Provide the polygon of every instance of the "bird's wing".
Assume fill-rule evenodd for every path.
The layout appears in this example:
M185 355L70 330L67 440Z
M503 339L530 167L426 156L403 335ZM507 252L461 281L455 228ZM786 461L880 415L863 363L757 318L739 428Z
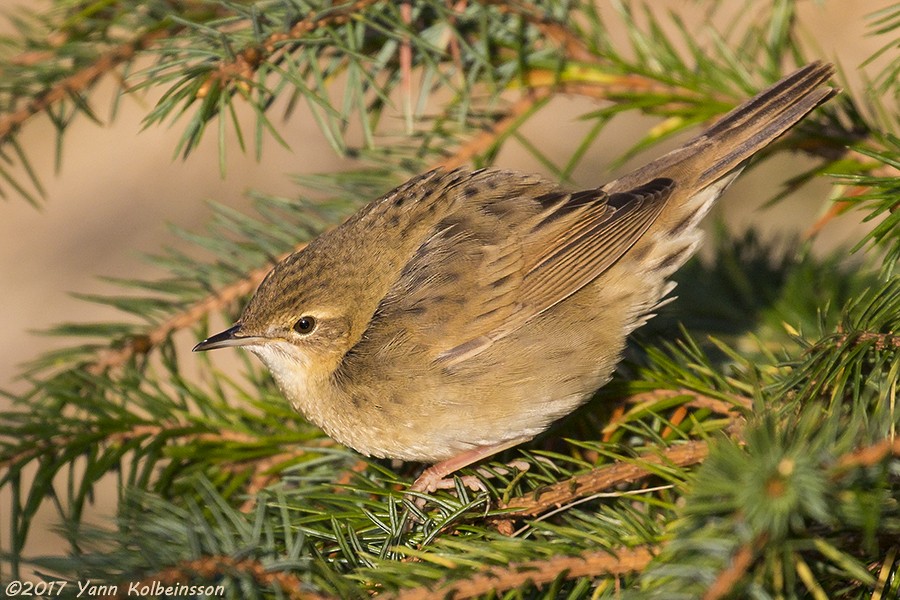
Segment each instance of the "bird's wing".
M675 185L670 179L656 180L628 192L609 195L598 189L568 193L547 182L504 171L477 171L466 185L469 192L456 210L438 223L430 237L422 244L376 312L363 342L373 349L381 346L394 348L428 352L431 359L448 366L467 360L586 286L618 260L633 245L654 221Z

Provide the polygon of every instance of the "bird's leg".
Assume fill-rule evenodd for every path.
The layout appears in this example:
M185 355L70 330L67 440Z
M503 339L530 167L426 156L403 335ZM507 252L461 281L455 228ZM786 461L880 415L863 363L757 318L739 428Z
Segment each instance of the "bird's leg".
M478 461L529 440L531 437L523 437L493 445L479 446L471 449L446 460L428 467L410 487L410 491L430 493L438 489L448 489L454 486L453 480L445 478L460 469ZM477 478L469 476L462 478L464 484L468 487L475 490L484 490L483 486Z

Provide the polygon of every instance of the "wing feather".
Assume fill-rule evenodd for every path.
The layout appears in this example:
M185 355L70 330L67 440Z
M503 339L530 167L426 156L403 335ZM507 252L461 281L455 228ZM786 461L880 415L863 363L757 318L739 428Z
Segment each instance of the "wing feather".
M614 264L651 226L675 187L670 179L655 180L630 191L611 195L597 189L567 194L548 182L508 172L490 170L473 173L458 207L434 228L434 233L424 242L378 309L361 344L404 346L410 354L423 352L442 365L449 366L468 360L583 288Z

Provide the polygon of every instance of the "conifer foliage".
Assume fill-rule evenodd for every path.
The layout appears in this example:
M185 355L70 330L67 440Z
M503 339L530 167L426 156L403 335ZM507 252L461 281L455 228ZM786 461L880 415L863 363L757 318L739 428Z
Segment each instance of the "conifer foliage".
M789 203L795 190L814 177L832 183L820 221L808 224L810 237L841 212L873 224L850 252L822 258L801 243L777 251L755 236L716 235L712 262L693 261L678 276L680 298L636 336L616 379L583 409L534 441L464 473L482 478L484 490L454 489L416 498L405 492L419 467L369 460L337 445L289 409L257 361L224 373L210 357L189 354L174 337L203 338L211 316L232 320L273 263L375 196L428 167L490 164L505 144L519 144L565 183L618 114L634 110L656 117L655 126L622 153L622 160L714 118L801 63L817 58L805 42L795 0L752 2L727 24L693 31L678 14L633 0L596 3L579 0L354 0L54 1L52 11L20 11L0 54L0 194L40 205L48 200L18 133L36 119L49 119L62 139L74 119L97 119L91 96L99 80L117 81L121 95L151 93L160 100L147 108L146 127L170 126L182 133L176 150L186 161L204 136L218 136L222 152L262 152L264 139L291 145L278 134L282 111L305 105L335 152L356 162L354 171L301 177L296 199L254 193L245 212L214 206L208 232L183 232L184 245L150 257L171 274L160 281L121 280L122 296L88 297L129 315L120 322L54 324L58 350L33 358L24 373L31 385L0 418L0 487L14 498L11 514L3 515L0 579L5 584L33 568L47 580L70 582L57 597L75 597L88 579L110 597L127 598L132 588L152 597L303 598L900 598L900 279L900 150L898 96L900 5L866 16L870 34L883 40L882 50L864 65L841 65L865 73L866 89L829 102L764 154L804 151L814 166L790 180L775 201ZM548 155L522 128L557 96L595 98L595 109L581 116L584 134L562 158ZM24 556L36 510L53 504L67 545L51 557ZM112 479L119 495L117 520L104 527L83 523L97 486ZM257 117L250 131L236 115L245 106ZM189 244L208 250L210 261L192 259ZM227 129L237 130L239 147L225 147Z

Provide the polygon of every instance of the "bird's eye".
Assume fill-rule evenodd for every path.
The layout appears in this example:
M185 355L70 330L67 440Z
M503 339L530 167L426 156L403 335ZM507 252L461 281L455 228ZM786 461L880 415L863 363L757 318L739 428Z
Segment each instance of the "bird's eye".
M303 335L311 333L315 329L316 325L316 319L310 316L304 316L297 320L293 327L296 332Z

